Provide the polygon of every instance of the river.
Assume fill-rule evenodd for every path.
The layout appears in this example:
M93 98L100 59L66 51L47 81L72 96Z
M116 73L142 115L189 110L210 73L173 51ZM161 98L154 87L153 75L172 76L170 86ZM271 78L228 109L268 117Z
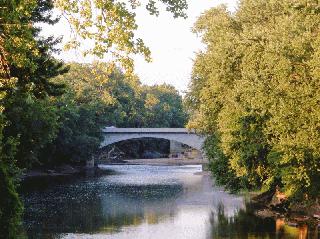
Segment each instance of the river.
M283 220L263 219L255 216L250 205L243 197L228 194L221 188L214 185L208 173L203 173L201 165L175 166L126 165L99 165L101 169L112 172L106 175L94 178L80 178L58 183L49 186L39 179L34 185L24 186L22 194L25 206L24 223L24 233L29 238L93 239L98 238L127 239L209 239L223 238L318 238L318 231L308 231L306 227L295 228L284 225Z

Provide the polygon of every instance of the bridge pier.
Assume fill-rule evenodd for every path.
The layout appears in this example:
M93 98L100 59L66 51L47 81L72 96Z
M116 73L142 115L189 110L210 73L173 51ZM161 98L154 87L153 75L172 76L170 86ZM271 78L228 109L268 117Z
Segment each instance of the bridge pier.
M87 169L91 169L95 167L95 163L94 156L92 156L90 160L89 158L86 162L86 167Z
M178 154L183 152L184 150L182 146L182 143L176 141L170 140L170 152L171 156L173 154Z

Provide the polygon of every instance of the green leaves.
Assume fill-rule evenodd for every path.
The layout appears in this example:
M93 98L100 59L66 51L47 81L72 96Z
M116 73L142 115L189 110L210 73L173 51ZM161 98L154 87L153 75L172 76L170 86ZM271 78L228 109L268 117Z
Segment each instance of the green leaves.
M174 87L169 85L163 84L164 85L153 86L149 87L144 85L142 96L144 99L145 114L144 115L144 127L184 127L187 119L187 115L183 106L182 98Z
M50 101L50 99L37 100L33 95L16 94L8 101L4 113L9 120L10 118L10 123L5 127L4 132L7 137L14 137L18 139L19 143L17 153L15 157L19 166L22 168L27 168L38 162L41 149L47 144L51 143L55 139L58 129L58 117L57 110Z
M26 55L30 52L37 55L37 50L35 47L36 43L33 38L32 31L32 27L31 16L33 11L36 7L36 1L34 0L23 1L13 0L4 0L4 1L0 10L0 30L1 36L4 41L2 46L6 50L7 54L7 61L14 65L18 67L25 66L31 67L33 70L35 66Z
M127 127L183 127L186 121L186 115L183 110L182 99L174 87L168 85L152 86L142 86L137 77L126 78L124 74L118 69L112 71L108 64L99 63L87 64L71 63L69 72L54 79L53 82L66 85L65 94L53 100L52 105L57 110L59 126L57 134L55 139L44 147L40 158L42 163L51 164L70 162L82 162L88 159L99 147L101 140L102 133L101 128L108 126Z
M286 1L242 0L236 14L230 14L225 7L219 7L209 10L199 18L195 26L195 32L200 33L208 49L197 56L194 66L190 93L187 96L189 106L194 112L188 125L210 135L219 135L219 146L228 160L230 169L234 171L238 178L247 181L251 187L273 187L277 184L283 186L288 196L300 197L304 194L314 197L320 195L313 189L319 186L320 153L319 109L320 87L318 69L320 64L319 57L319 30L320 15L317 10L318 5L311 1Z
M99 63L87 64L80 64L72 63L70 72L55 79L55 83L63 84L67 84L67 91L63 98L74 101L77 105L86 104L96 107L98 113L104 120L104 126L109 125L114 125L120 127L184 127L187 117L182 104L182 98L174 87L169 85L149 86L142 86L137 77L128 78L118 69L112 71L108 64Z

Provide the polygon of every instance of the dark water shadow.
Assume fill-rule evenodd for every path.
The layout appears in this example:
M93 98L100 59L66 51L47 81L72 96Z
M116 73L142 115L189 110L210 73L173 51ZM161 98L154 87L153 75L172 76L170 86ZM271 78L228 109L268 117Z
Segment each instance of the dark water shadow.
M108 232L113 233L119 231L123 226L134 225L138 225L147 220L148 223L155 223L175 213L175 200L182 192L182 185L176 184L170 185L110 185L98 179L92 180L77 180L63 184L55 185L48 189L32 191L22 195L26 206L24 217L24 222L25 234L30 238L51 238L62 233L83 233Z
M317 228L308 227L307 225L300 225L296 227L290 226L286 224L285 219L281 218L276 219L272 218L264 218L256 216L255 213L256 208L253 204L247 203L245 208L240 210L232 217L226 217L223 204L220 204L216 210L216 213L212 213L210 218L211 228L211 234L208 238L215 239L229 238L240 239L247 239L249 238L256 239L316 239L320 238L320 234Z

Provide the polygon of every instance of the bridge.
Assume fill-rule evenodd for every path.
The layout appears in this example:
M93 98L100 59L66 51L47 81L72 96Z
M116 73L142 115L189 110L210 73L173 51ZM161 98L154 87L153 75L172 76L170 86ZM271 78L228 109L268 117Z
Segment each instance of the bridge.
M184 128L124 128L106 127L102 129L103 135L103 139L100 145L100 148L110 145L114 143L131 139L148 138L158 138L170 140L170 152L174 151L174 147L177 146L176 142L182 143L200 151L202 151L202 148L205 138L197 134L193 130L190 131ZM94 167L94 157L87 161L87 167L90 168Z
M184 128L121 128L107 127L102 130L104 138L100 145L101 148L114 143L122 141L131 139L144 138L157 138L166 139L172 141L176 141L187 145L193 148L198 150L202 150L203 143L205 138L197 134L193 131L189 131Z

